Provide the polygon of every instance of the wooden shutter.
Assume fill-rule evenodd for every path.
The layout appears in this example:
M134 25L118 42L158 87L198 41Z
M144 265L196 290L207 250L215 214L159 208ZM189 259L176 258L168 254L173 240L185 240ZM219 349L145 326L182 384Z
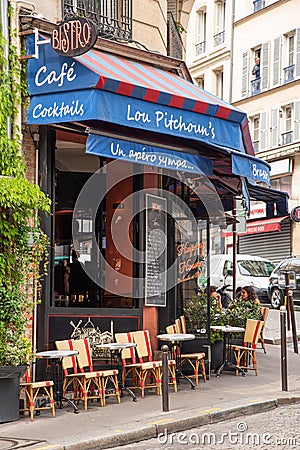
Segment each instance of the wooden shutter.
M167 3L167 11L171 13L172 13L174 20L177 21L178 19L178 7L177 0L168 0Z
M242 97L246 97L248 95L249 75L249 53L248 51L243 53L242 68Z
M260 149L261 151L267 149L268 141L268 113L266 112L262 112L260 116Z
M274 42L273 61L273 86L279 85L281 81L281 36L275 38Z
M279 123L279 109L277 108L271 110L271 148L273 148L278 147L278 143Z
M296 31L296 54L295 63L296 61L295 68L295 78L299 78L300 76L300 28L297 28Z
M268 89L269 83L269 43L265 43L262 45L261 52L260 65L261 85L261 90L263 90Z
M294 142L299 141L300 139L300 101L296 101L294 105Z

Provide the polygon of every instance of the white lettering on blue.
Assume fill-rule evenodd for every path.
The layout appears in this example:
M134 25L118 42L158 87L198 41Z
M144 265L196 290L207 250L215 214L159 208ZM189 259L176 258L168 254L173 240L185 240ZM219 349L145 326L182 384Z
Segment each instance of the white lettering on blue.
M171 132L173 131L186 132L190 134L199 135L215 139L215 130L211 121L210 120L207 126L198 122L189 121L185 121L182 115L176 116L175 114L158 110L154 111L154 116L153 120L157 128L162 128ZM153 123L149 113L144 111L138 110L134 110L133 106L129 104L127 106L127 115L126 119L130 122L134 122L143 124L147 123Z
M259 169L255 163L254 163L252 167L252 174L254 178L258 178L258 179L267 181L268 182L270 178L270 174L269 173L266 169L260 168Z
M74 81L77 76L74 69L75 62L71 63L70 68L68 63L64 62L61 67L60 73L55 71L56 70L52 70L48 73L47 65L42 66L37 72L35 76L35 83L38 87L42 86L46 84L50 85L56 82L58 87L62 87L65 81L70 82Z
M65 118L68 116L74 117L75 116L84 116L84 105L81 103L80 105L78 100L73 100L70 104L66 104L63 101L60 105L56 103L58 102L54 102L52 106L45 107L40 103L36 105L33 109L32 114L33 118L37 119L42 118Z

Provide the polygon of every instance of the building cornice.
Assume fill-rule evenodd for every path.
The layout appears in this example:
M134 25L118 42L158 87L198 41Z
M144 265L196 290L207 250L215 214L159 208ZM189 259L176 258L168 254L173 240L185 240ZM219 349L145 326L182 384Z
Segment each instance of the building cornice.
M257 17L262 15L267 12L271 10L281 6L284 3L286 3L290 0L277 0L277 1L265 7L258 11L252 13L234 22L234 27L247 22L251 20L253 20L253 16Z

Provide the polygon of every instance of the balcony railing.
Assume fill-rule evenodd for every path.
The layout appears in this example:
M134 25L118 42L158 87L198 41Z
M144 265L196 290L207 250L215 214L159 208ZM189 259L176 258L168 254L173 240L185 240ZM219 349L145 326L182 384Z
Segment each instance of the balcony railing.
M261 86L261 78L257 78L253 80L251 80L251 95L255 95L260 93L261 91L260 84Z
M214 46L217 46L223 43L224 43L225 39L225 31L223 31L215 35L214 36Z
M254 7L254 12L256 12L264 8L265 6L265 0L255 0L253 1Z
M63 17L68 13L72 12L79 16L87 18L93 21L97 28L98 37L99 36L110 39L130 41L132 38L132 0L124 0L117 2L114 0L62 0L62 13Z
M283 69L284 71L284 83L287 83L294 80L294 75L295 65L293 64Z
M198 43L195 45L196 53L197 56L201 54L205 53L206 45L206 41L204 41L199 43Z
M293 131L287 131L289 132L282 133L281 138L282 136L282 145L287 145L293 143Z

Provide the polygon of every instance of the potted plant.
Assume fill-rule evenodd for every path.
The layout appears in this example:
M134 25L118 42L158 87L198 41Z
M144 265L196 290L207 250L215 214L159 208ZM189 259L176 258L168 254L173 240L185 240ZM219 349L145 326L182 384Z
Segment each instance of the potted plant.
M0 76L1 81L0 90L0 399L0 422L17 420L19 416L19 385L20 379L33 355L32 342L26 334L28 322L32 319L34 305L37 299L38 288L37 283L41 274L40 263L45 255L47 247L47 238L40 228L38 222L38 211L50 212L50 201L37 185L28 181L25 177L26 168L22 154L22 148L20 136L15 121L25 88L21 81L21 68L16 54L16 50L12 45L8 46L0 32L0 57L1 61ZM8 60L4 57L8 48ZM33 243L29 240L33 235Z
M210 313L210 325L228 325L241 327L245 328L247 319L261 319L261 313L260 306L250 302L246 302L240 298L232 300L228 308L220 310L215 300L211 298ZM196 335L193 350L189 349L189 351L203 351L200 346L203 345L203 338L200 337L204 335L204 329L207 337L207 301L206 294L201 293L187 301L184 310L184 314L186 318L187 330ZM223 343L223 337L222 332L211 330L210 336L211 354L211 367L214 369L222 361ZM241 339L241 335L237 335L232 338Z

